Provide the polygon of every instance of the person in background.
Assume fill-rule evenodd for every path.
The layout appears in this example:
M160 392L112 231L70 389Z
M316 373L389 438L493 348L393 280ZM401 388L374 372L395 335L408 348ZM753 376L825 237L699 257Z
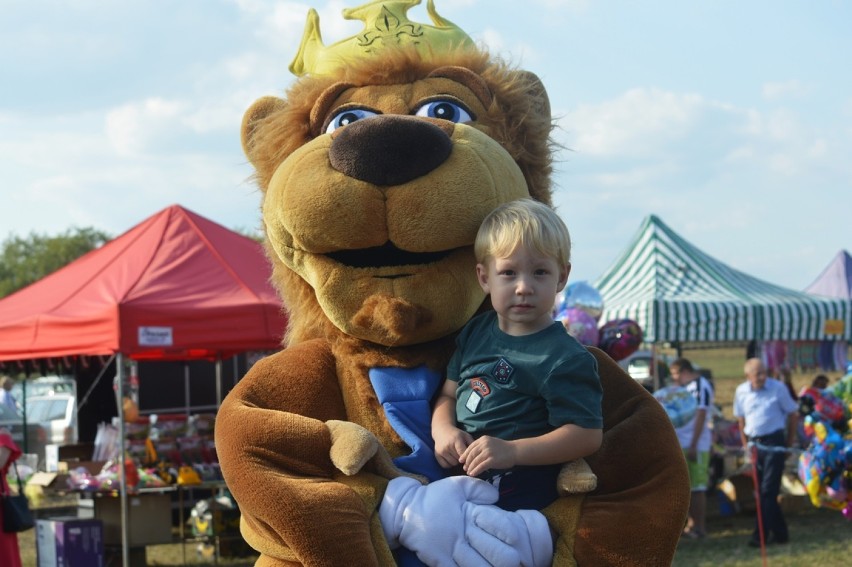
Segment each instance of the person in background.
M827 376L823 374L817 374L813 379L811 383L811 387L822 390L822 389L826 389L829 385L829 380Z
M22 455L21 451L12 439L8 430L0 427L0 485L4 494L8 494L9 488L7 477L10 465ZM7 533L0 529L0 567L21 567L22 565L18 542L17 533ZM2 509L0 509L0 525L2 525Z
M756 518L756 525L748 545L759 548L763 543L786 544L789 540L788 528L778 498L786 457L785 447L795 446L797 438L798 404L792 399L787 388L781 381L767 377L766 369L759 359L754 358L746 361L744 368L746 381L738 386L734 394L733 413L739 422L742 445L746 451L750 451L749 442L757 446L756 456L751 453L756 468L760 511ZM761 542L760 520L763 524L764 542Z
M570 234L557 214L546 205L525 198L498 207L485 218L475 240L476 269L479 282L495 309L474 317L462 330L456 341L457 349L450 360L445 381L433 411L432 428L436 458L444 469L462 465L464 473L491 482L499 491L498 506L509 511L544 508L558 497L557 478L564 462L580 459L597 451L602 441L602 391L595 358L551 316L556 294L565 287L570 270Z
M787 388L790 394L794 401L798 401L798 395L792 382L792 373L790 369L785 367L781 367L778 371L781 380Z
M694 417L687 423L675 430L687 462L691 488L691 494L687 525L683 532L685 536L696 539L700 539L706 537L706 493L708 488L710 451L712 443L711 418L714 401L714 390L709 380L699 374L687 358L677 358L669 367L670 374L675 383L686 389L696 399L697 407Z
M2 378L2 389L0 389L0 405L4 405L17 414L17 402L11 392L14 382L10 377L6 376Z

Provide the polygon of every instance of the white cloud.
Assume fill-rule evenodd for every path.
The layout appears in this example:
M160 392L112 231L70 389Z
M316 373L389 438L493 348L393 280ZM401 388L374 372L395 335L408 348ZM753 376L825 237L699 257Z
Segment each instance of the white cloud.
M838 127L835 131L819 129L815 124L805 124L800 115L786 107L764 111L741 109L696 95L652 89L635 88L618 97L593 105L583 104L566 113L560 121L559 141L572 150L567 156L572 169L601 187L654 187L654 181L664 186L677 176L690 175L693 181L722 174L734 175L730 168L735 168L739 175L748 178L758 172L774 177L791 177L817 174L820 168L852 168L836 151L849 141L850 135Z
M563 129L574 137L569 143L570 147L578 152L599 157L626 156L645 156L656 153L667 143L686 136L701 113L705 112L709 105L701 96L693 94L682 94L653 89L634 88L616 99L593 105L582 105L565 116L560 122Z
M674 174L676 167L671 163L655 163L653 164L645 164L620 171L606 171L590 176L591 180L604 187L616 188L620 188L632 191L634 187L639 187L651 185L656 180Z
M145 151L147 147L158 135L173 131L180 122L179 117L185 105L176 101L170 101L159 98L152 98L139 103L128 103L107 113L105 120L105 133L117 154L126 156Z
M524 41L508 41L505 35L492 28L488 27L478 34L473 37L475 43L483 45L490 52L503 58L507 61L520 67L532 67L540 58L534 47L530 44Z
M806 95L811 91L810 87L797 80L790 80L783 82L775 82L765 83L762 88L763 97L767 100L775 100L783 98L798 98Z

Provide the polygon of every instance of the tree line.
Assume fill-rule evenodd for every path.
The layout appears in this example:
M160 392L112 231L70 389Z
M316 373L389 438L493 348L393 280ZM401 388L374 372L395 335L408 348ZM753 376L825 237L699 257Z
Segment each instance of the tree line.
M10 235L0 244L0 298L7 296L43 278L89 252L98 248L110 240L112 236L105 232L89 227L84 228L73 228L54 236L32 232L26 237Z

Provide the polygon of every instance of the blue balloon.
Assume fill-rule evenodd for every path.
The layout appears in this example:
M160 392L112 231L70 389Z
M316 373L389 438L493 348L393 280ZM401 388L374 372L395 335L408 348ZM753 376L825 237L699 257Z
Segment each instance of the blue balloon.
M560 308L569 309L574 308L583 310L588 314L596 321L600 319L603 309L603 299L599 292L592 286L585 281L578 281L567 286L564 293L564 304Z

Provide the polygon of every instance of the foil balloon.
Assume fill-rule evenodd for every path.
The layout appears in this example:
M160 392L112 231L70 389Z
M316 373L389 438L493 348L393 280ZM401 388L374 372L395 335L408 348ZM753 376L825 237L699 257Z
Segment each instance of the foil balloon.
M800 413L804 415L810 415L815 414L814 418L821 418L843 433L846 429L847 413L846 404L830 389L821 390L813 387L808 387L801 392L799 401L800 409Z
M697 410L697 402L694 396L684 387L677 385L662 388L653 393L654 396L664 408L674 427L677 428L687 424L692 420Z
M562 322L569 334L575 338L584 345L589 346L597 346L599 338L599 333L596 320L586 312L577 308L570 308L560 313L558 319Z
M553 311L553 317L557 320L561 320L562 316L566 310L566 304L565 306L566 297L566 293L565 288L556 294Z
M814 435L810 445L799 457L798 468L798 475L813 505L819 507L845 511L852 501L847 486L847 476L852 469L852 462L849 457L852 443L843 439L841 435L828 424L810 414L805 418L806 424L814 430Z
M611 357L617 361L624 359L635 352L641 344L643 339L643 333L637 322L630 319L619 319L610 321L604 324L599 331L600 337L598 346Z
M603 310L603 300L598 290L585 281L578 281L567 286L565 290L564 308L567 309L575 308L583 310L592 317L595 321L599 321Z

